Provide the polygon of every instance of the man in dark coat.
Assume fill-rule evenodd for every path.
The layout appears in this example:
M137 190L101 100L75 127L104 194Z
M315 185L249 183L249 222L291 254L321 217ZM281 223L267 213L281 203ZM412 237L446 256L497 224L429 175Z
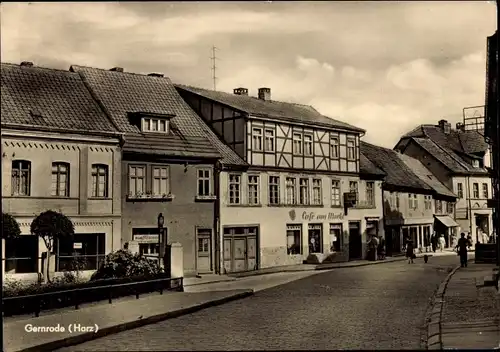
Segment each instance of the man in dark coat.
M458 241L458 243L456 247L458 254L460 257L460 261L461 267L467 267L467 253L468 241L465 237L465 233L461 233L461 237Z

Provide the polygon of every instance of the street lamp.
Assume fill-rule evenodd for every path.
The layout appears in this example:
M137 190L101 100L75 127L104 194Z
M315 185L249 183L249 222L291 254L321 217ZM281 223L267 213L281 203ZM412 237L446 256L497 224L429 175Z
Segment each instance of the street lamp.
M164 223L164 218L162 213L159 213L157 220L158 230L158 265L161 266L161 252L160 247L161 249L161 243L162 231Z

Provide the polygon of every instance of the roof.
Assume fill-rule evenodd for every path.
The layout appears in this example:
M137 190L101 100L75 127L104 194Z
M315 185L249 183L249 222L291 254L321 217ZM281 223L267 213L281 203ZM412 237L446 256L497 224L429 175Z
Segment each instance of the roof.
M364 134L365 130L341 121L323 115L311 106L307 105L271 100L264 100L246 95L238 95L225 92L216 91L176 84L177 88L203 97L228 106L234 109L251 115L269 118L282 121L311 124L323 127L341 129Z
M1 63L1 115L3 124L7 123L25 125L36 127L54 128L74 131L91 132L118 132L99 105L93 98L78 74L66 71L52 69L33 66L22 66L15 64Z
M104 107L106 111L119 130L127 133L126 137L125 150L130 150L133 146L138 151L157 153L165 153L169 155L200 156L217 155L222 157L222 163L228 165L242 165L246 164L233 150L219 139L204 122L189 106L178 93L169 78L122 72L79 66L72 66L71 70L80 74ZM161 139L149 134L142 134L138 127L130 123L128 113L140 111L154 114L173 115L171 119L173 127L171 136ZM154 150L148 147L149 142L157 146Z
M384 176L386 175L385 172L380 169L371 162L366 156L361 153L360 154L360 173L363 174L375 175Z
M416 175L424 182L430 186L437 194L449 197L457 197L450 189L443 184L434 176L430 170L429 170L418 160L409 156L397 153L397 155L412 171Z
M432 189L428 184L424 182L405 164L396 151L389 149L373 145L363 141L361 141L360 146L361 153L367 157L376 167L384 171L386 175L384 182L388 185L399 187L405 187L424 190L428 191L432 191Z
M450 133L444 133L440 126L436 125L421 125L404 135L401 139L412 139L433 155L448 168L454 172L486 173L486 170L482 168L474 168L467 159L481 158L488 149L488 145L482 135L478 131L472 130L458 131L451 128Z

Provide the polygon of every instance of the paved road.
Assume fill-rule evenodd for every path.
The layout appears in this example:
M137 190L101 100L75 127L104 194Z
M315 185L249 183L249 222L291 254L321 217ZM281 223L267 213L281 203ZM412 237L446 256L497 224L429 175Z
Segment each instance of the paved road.
M257 350L272 349L276 350L297 349L306 350L329 349L422 349L423 324L430 298L450 269L457 264L457 256L433 257L427 265L420 259L414 264L399 262L354 268L337 269L258 292L252 297L211 308L189 315L113 335L59 351L114 351L227 350Z

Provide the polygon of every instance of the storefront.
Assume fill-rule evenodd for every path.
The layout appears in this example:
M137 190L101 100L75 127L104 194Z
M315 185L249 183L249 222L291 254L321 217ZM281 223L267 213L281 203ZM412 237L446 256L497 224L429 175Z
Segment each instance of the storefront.
M458 228L459 226L457 222L448 215L435 215L434 230L435 234L439 237L444 237L445 241L445 248L453 247L453 243L457 243L458 237Z
M429 222L426 222L421 224L412 224L404 225L400 228L402 229L403 244L405 247L408 240L412 241L414 247L416 252L424 252L429 249L430 235L433 231L433 224Z

